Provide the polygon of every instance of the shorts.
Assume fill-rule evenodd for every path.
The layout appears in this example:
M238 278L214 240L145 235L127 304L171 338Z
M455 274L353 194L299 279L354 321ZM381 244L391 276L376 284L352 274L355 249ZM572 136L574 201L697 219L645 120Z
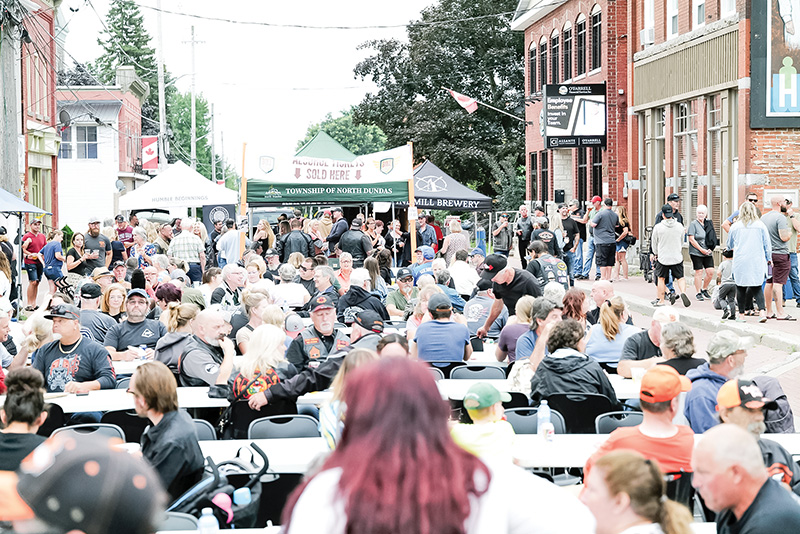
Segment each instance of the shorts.
M44 266L40 263L36 263L34 264L24 264L24 269L28 274L28 278L29 282L37 282L42 279L43 272Z
M701 255L690 255L692 261L693 269L698 270L710 268L714 268L714 262L713 255Z
M624 238L623 240L616 242L616 252L619 253L619 252L626 251L629 246L627 242L626 242Z
M671 273L674 280L682 279L684 276L684 268L682 262L677 264L671 265L664 265L656 261L655 264L654 271L656 278L662 278L667 279L670 273Z
M44 268L44 273L45 277L49 280L56 281L64 276L61 268L59 268L52 266L48 266Z
M772 276L767 279L767 283L782 285L786 284L788 280L791 268L790 254L774 253L772 255Z
M595 243L595 259L597 267L614 267L616 259L615 257L616 245L615 243L603 244L599 244Z

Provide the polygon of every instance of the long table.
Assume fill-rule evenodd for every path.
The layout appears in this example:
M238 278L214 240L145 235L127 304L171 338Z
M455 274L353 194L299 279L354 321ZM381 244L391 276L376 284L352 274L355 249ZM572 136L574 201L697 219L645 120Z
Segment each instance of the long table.
M300 474L306 473L311 465L319 455L330 452L323 437L315 438L260 439L250 440L233 440L199 441L204 457L210 457L217 463L235 458L240 450L248 447L251 443L255 443L267 454L269 461L269 473ZM253 456L259 468L262 464L260 456L253 451ZM244 453L244 460L249 461L249 453Z
M473 385L479 382L486 382L492 384L501 392L508 392L510 387L510 382L505 379L482 380L470 379L445 379L437 381L437 385L443 397L456 400L462 400L469 388ZM625 379L621 377L609 378L619 400L639 398L640 384L632 379Z
M59 405L65 413L105 411L130 410L134 408L133 396L129 394L123 389L107 389L103 390L92 391L85 395L58 393L45 394L45 402ZM179 407L184 408L210 408L225 407L229 405L226 399L209 398L207 394L209 387L177 387ZM0 398L0 402L4 402L4 398Z

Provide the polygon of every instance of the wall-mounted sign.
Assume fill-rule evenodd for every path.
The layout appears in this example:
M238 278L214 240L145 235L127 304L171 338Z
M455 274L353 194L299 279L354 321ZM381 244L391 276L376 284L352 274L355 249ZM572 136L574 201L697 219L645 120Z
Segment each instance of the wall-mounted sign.
M544 125L545 147L551 149L577 147L606 147L606 84L549 84L544 86Z

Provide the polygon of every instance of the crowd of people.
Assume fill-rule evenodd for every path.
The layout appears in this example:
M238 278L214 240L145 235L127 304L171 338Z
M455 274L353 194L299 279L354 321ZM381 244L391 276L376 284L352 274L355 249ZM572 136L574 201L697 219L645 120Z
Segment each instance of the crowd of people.
M234 403L246 403L252 417L303 412L297 397L332 386L334 398L318 410L310 408L331 451L321 468L298 487L283 513L287 532L493 531L532 532L687 533L692 514L666 498L665 472L694 473L694 485L717 518L719 532L756 532L764 511L780 515L779 532L795 532L800 525L800 507L790 493L800 494L800 470L785 448L760 436L764 432L794 432L793 415L779 383L770 377L740 378L751 340L727 331L717 332L702 352L670 301L667 284L672 276L685 306L689 304L681 269L670 254L686 233L671 195L652 233L659 298L648 329L634 327L624 299L615 295L613 281L627 276L625 249L633 236L625 211L596 196L587 214L571 201L547 219L539 208L523 209L514 225L502 214L494 228L494 253L471 247L458 222L451 222L446 236L428 215L416 221L416 250L397 220L387 225L362 215L348 222L336 207L311 220L296 212L273 226L260 220L251 238L231 220L217 222L212 233L190 218L158 226L120 216L106 229L93 217L85 234L75 233L65 254L60 231L45 239L36 220L21 241L28 278L52 281L48 301L36 309L36 293L29 294L24 340L10 340L8 325L14 310L8 298L0 298L1 373L0 391L7 391L0 435L0 467L13 470L43 440L35 435L47 417L42 393L85 393L118 385L113 362L142 359L128 385L137 414L151 423L141 440L141 454L172 500L201 478L204 462L190 417L178 408L177 387L202 386ZM437 365L469 361L478 338L495 340L482 350L508 366L512 389L525 394L534 408L554 393L601 394L617 409L642 412L642 424L615 431L584 467L586 487L579 500L512 464L513 429L503 418L506 395L488 384L476 384L463 399L472 424L454 423L428 369L413 359ZM792 263L775 257L772 234L785 243L794 234L775 217L774 232L753 216L755 207L746 202L729 232L733 260L770 261L774 269L766 289L781 317L778 267ZM716 236L703 209L687 230L697 287L710 287ZM734 282L739 302L725 311L732 317L758 296L744 266L723 264L720 291ZM626 403L617 398L609 375L615 374L641 380L640 397ZM588 295L573 286L575 279L587 278L594 256L600 272ZM506 498L509 490L524 493L536 506L519 506ZM514 268L507 258L516 238L524 268ZM72 414L70 423L100 421L101 412ZM737 255L737 247L752 247L758 240L766 255ZM228 424L222 436L242 437L241 428ZM786 201L775 201L773 211L780 215ZM694 449L695 434L705 434ZM785 222L795 220L787 207Z

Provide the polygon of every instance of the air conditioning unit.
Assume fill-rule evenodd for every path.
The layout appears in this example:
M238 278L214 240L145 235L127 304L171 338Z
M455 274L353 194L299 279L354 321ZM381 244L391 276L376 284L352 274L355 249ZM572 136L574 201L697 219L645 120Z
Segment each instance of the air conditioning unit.
M646 46L654 44L654 27L649 28L645 28L640 31L640 42L642 46Z

